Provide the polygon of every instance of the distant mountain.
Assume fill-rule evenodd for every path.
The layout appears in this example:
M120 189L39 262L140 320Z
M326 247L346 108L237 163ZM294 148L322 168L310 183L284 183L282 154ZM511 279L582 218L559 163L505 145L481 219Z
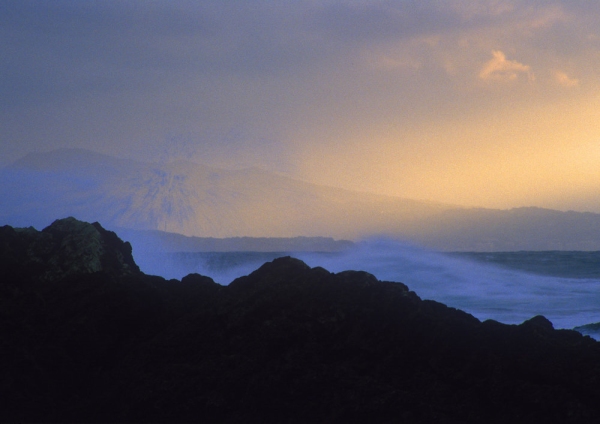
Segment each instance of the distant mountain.
M46 225L58 216L72 216L91 221L102 221L109 227L156 230L202 237L273 237L322 236L354 238L369 234L389 232L448 208L437 204L355 192L306 183L257 169L225 170L183 161L161 164L125 160L77 149L63 149L45 153L28 155L2 171L1 196L8 201L0 213L0 220L15 225Z
M354 242L347 240L336 240L330 237L307 237L303 236L293 237L240 237L222 238L185 236L180 234L164 232L156 230L134 230L122 228L117 230L119 234L136 246L136 251L151 252L275 252L337 252L345 250L353 246Z
M595 251L600 250L600 214L570 211L565 212L541 208L529 207L504 210L485 209L481 208L446 210L428 221L428 231L423 231L417 238L422 245L445 251L457 250L470 251L507 251L528 250L532 251L549 250L582 250Z
M470 250L477 251L520 250L600 250L600 214L556 211L536 208L522 208L509 210L469 209L451 205L357 192L307 183L258 169L226 170L184 161L162 164L115 158L81 149L61 149L45 153L29 154L8 167L0 170L0 222L13 225L44 227L58 217L74 216L87 221L101 221L110 229L151 230L205 238L253 237L258 238L329 237L355 240L362 237L382 234L403 239L438 250ZM162 234L161 238L173 241L173 237Z

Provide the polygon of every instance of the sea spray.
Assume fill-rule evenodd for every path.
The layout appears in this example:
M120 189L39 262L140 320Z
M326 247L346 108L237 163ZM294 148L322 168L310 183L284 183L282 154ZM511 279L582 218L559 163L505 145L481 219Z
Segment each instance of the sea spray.
M469 312L481 320L492 319L506 323L519 323L536 315L544 315L553 322L556 328L571 328L575 326L598 321L600 317L600 280L543 276L479 262L458 256L429 251L403 242L382 238L365 240L343 254L326 256L306 254L298 256L312 266L321 266L333 272L349 269L360 269L371 273L381 280L403 282L423 299L432 299Z
M371 273L381 280L402 282L424 299L432 299L469 312L481 320L492 319L506 323L520 323L536 315L544 315L553 322L555 328L568 328L600 321L600 279L555 277L534 274L473 260L466 257L429 251L404 242L385 238L371 238L359 242L346 251L333 253L305 252L256 252L145 254L135 258L143 272L179 279L186 274L194 272L209 276L221 284L227 284L237 277L248 274L264 263L280 256L291 255L304 261L311 266L320 266L332 272L348 270L363 270Z

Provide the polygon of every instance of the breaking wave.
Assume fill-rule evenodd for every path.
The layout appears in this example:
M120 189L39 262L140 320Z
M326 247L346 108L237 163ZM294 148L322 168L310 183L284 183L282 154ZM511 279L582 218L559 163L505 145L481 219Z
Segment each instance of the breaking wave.
M167 278L179 278L193 272L209 276L221 284L228 284L237 277L248 274L266 262L283 255L292 255L304 261L312 267L320 266L332 272L348 270L360 270L372 273L380 280L402 282L424 299L432 299L468 312L482 320L492 319L505 323L520 323L536 315L544 315L553 322L555 328L568 328L600 321L600 278L573 278L542 275L481 262L462 256L433 252L399 241L382 238L373 238L356 243L354 247L338 253L274 252L184 253L155 255L151 257L135 257L144 272L161 275Z

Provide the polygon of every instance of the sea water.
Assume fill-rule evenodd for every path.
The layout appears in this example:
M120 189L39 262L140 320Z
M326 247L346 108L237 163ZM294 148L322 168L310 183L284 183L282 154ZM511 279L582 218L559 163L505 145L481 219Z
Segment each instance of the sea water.
M248 274L266 262L278 257L289 255L299 258L312 267L320 266L332 272L348 270L360 270L372 273L380 280L402 282L424 299L435 300L470 313L481 320L492 319L509 324L520 323L536 315L544 315L558 328L571 328L600 321L600 252L512 252L490 253L442 253L425 250L402 242L382 238L360 241L347 251L331 253L306 252L228 252L163 254L150 258L135 258L144 272L178 279L192 272L208 275L221 284L227 284L237 277Z

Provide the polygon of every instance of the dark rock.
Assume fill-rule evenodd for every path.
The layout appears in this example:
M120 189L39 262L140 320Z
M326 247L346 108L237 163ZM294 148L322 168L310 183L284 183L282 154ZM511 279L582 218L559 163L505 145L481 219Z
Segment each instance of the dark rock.
M526 327L535 328L540 328L538 329L549 331L554 329L553 324L546 318L544 316L538 315L522 323L521 325Z
M543 422L588 423L600 421L600 344L574 331L553 329L552 323L540 315L516 326L490 321L481 322L469 314L434 301L422 300L401 283L384 282L363 271L347 271L335 274L289 257L277 259L224 287L197 273L171 282L136 271L128 246L96 224L61 221L44 230L0 228L0 250L3 265L14 263L8 280L0 280L0 378L1 421L248 422L491 422ZM21 286L24 280L33 281L27 291Z
M32 228L16 229L6 226L0 228L0 269L3 274L0 278L7 280L44 281L46 282L58 280L69 276L103 272L116 276L139 273L139 269L133 260L131 244L120 240L114 232L107 231L98 223L89 224L70 217L55 221L40 232Z
M180 284L194 286L212 287L216 288L221 286L216 283L209 277L205 276L195 273L183 277Z
M524 322L521 325L532 327L537 327L542 328L546 330L552 330L555 328L552 324L549 319L542 315L536 315L536 316Z

